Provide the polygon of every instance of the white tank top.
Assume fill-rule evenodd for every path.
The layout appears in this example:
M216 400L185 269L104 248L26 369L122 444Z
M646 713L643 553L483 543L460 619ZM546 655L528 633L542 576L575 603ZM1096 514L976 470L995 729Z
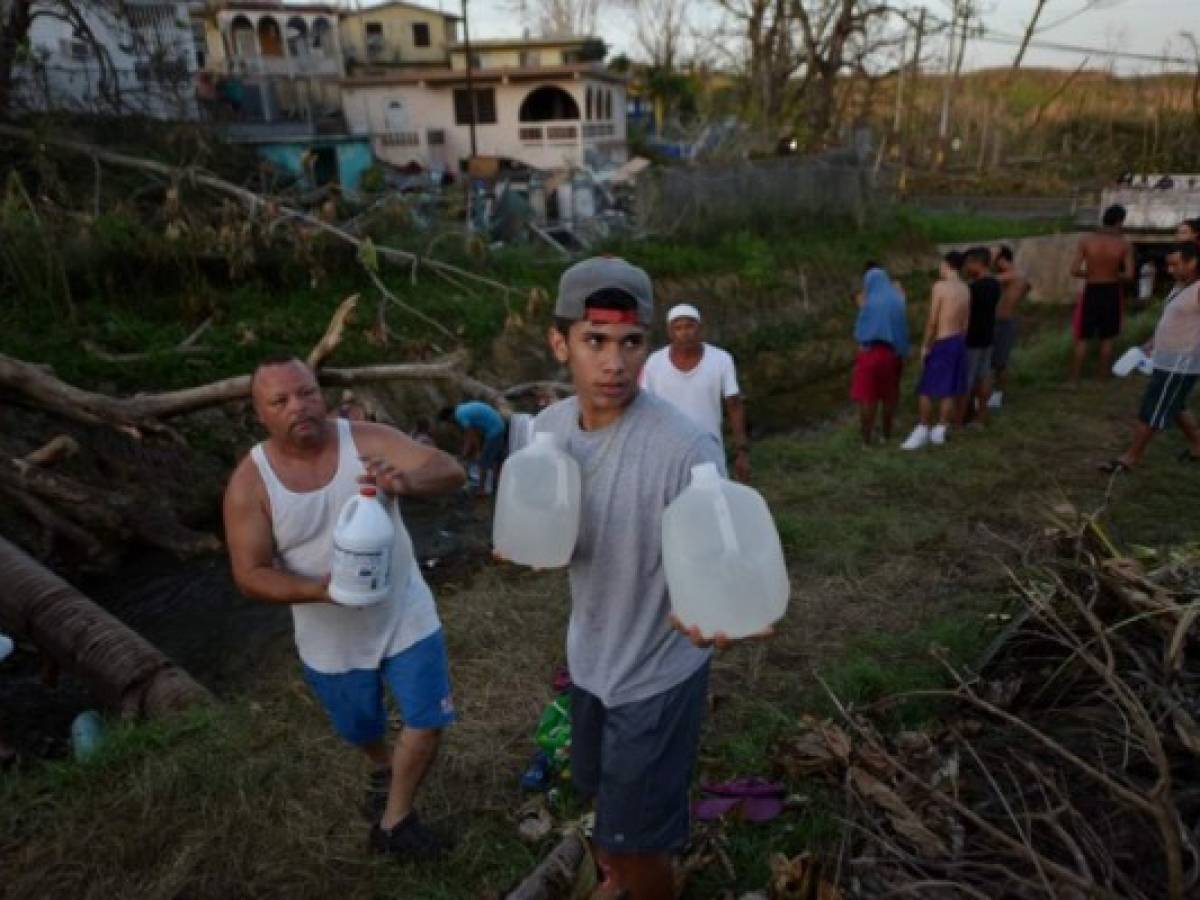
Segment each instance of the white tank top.
M414 564L406 584L396 584L390 599L368 607L345 607L330 603L292 604L296 646L301 660L309 667L322 673L340 673L356 669L377 669L383 659L395 655L441 628L431 591L421 575L419 564ZM285 487L274 472L260 443L250 453L266 487L270 506L277 565L287 572L316 579L329 573L334 525L343 505L358 492L357 478L363 472L348 420L337 419L338 463L335 475L324 488L299 494ZM403 527L397 529L397 542L409 540Z

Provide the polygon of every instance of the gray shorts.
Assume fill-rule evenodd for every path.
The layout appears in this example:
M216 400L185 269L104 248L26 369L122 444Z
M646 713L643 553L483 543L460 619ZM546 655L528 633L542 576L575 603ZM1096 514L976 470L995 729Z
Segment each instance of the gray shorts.
M700 728L705 709L709 666L708 662L678 685L644 700L607 708L596 696L576 686L571 688L571 780L584 798L594 796L596 816L593 840L604 849L615 854L680 851L688 841L690 826L689 789L698 750Z
M990 377L992 369L993 346L979 348L967 347L967 380L968 392L973 391L981 383Z
M995 324L994 339L992 358L992 369L998 373L1007 369L1012 351L1015 345L1017 337L1017 324L1015 319L998 319Z

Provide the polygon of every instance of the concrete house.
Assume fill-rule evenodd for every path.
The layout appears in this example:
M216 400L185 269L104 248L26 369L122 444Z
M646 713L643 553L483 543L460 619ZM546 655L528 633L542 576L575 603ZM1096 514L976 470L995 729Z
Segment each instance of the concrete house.
M383 74L392 69L449 65L449 48L457 39L458 16L400 0L390 0L381 4L343 12L340 21L340 31L347 75Z
M197 65L187 3L170 0L97 0L77 6L81 20L78 27L61 16L41 15L33 19L28 36L28 54L16 64L14 97L18 106L40 110L50 109L111 115L138 114L161 119L196 119L198 112L193 86Z
M230 137L343 131L338 83L343 72L337 7L264 0L232 0L194 15L204 31L203 74L197 90L211 120L226 127Z
M341 82L343 109L350 133L369 137L376 156L399 167L414 162L424 167L456 172L471 154L470 125L474 113L476 155L511 159L537 168L556 169L585 164L596 166L622 163L627 157L625 120L626 106L624 77L607 70L594 56L594 41L586 38L471 40L471 91L467 85L466 45L454 42L446 47L449 65L392 69L385 73L368 72Z

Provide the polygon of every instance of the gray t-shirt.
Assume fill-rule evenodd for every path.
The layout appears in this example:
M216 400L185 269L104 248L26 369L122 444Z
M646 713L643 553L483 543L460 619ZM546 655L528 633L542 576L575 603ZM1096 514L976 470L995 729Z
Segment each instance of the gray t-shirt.
M546 408L535 420L535 430L553 433L580 466L582 475L582 515L577 545L569 568L572 604L567 643L567 658L572 680L610 707L642 700L672 688L695 672L708 659L709 651L697 648L669 624L670 606L662 559L661 528L664 509L689 484L691 466L706 462L723 463L720 444L669 403L641 390L619 419L605 429L590 432L580 429L577 399L569 398Z

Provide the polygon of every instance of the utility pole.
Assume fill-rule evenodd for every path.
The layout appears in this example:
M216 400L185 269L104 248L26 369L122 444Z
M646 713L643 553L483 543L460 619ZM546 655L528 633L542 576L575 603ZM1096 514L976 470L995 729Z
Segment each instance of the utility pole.
M945 70L942 95L938 134L939 144L944 143L948 135L949 123L949 112L955 52L955 43L961 4L959 0L955 0L952 9L952 18L949 29Z
M916 27L915 47L912 62L912 68L905 117L905 129L902 145L902 186L907 173L907 166L909 159L909 137L912 132L916 101L919 88L922 44L925 31L926 15L926 7L921 7Z
M893 124L892 129L893 140L898 141L902 126L902 117L904 106L905 73L907 68L907 52L908 34L907 29L903 35L899 58L900 60L897 69L897 81Z
M464 40L466 67L465 72L469 111L468 116L470 152L470 158L473 159L477 155L476 136L476 123L477 117L476 98L473 86L473 71L468 18L467 14L468 0L462 0Z

